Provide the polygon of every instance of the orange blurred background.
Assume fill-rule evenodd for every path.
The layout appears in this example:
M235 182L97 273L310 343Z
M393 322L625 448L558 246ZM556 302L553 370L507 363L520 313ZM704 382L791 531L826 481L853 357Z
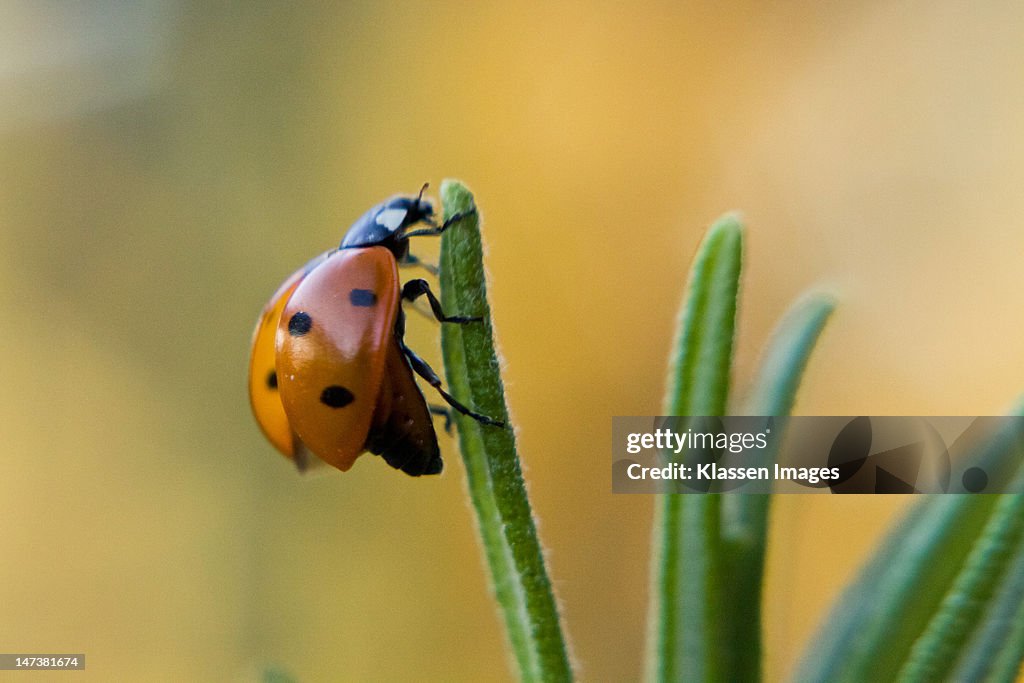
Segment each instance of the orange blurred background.
M834 292L841 303L811 362L796 411L802 414L1000 414L1024 388L1022 257L1024 253L1024 91L1020 87L1024 7L1010 3L695 3L355 3L217 7L207 3L37 3L20 0L0 8L0 315L6 322L0 402L1 471L0 640L4 652L86 652L85 680L251 680L275 665L303 680L500 680L511 677L501 626L491 601L454 441L445 438L446 475L415 481L366 456L347 474L301 477L263 440L249 413L245 387L250 329L267 297L291 270L333 244L364 209L390 195L455 176L471 185L483 213L495 324L506 363L506 384L540 529L581 676L587 680L633 680L642 672L652 497L611 495L608 464L611 416L658 414L672 329L690 260L706 225L725 210L740 209L749 227L735 377L737 399L747 390L763 342L789 302L810 286ZM906 500L896 498L792 496L775 501L767 591L767 679L783 679L829 604ZM409 343L439 366L436 325L413 315ZM437 244L419 244L417 252L433 259Z

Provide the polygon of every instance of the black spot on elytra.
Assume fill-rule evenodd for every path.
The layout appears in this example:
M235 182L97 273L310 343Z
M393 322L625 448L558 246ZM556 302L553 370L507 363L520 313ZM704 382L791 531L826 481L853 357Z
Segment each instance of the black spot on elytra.
M310 331L312 324L312 319L306 312L296 312L290 319L288 325L289 333L293 336L302 336L306 334Z
M354 395L347 388L337 385L332 385L325 388L321 393L320 400L323 404L333 408L340 408L349 405L354 399Z
M276 390L278 386L278 382L277 375L275 370L270 370L266 377L265 383L268 388L272 390Z
M353 306L362 307L373 307L377 302L377 296L373 291L364 289L352 289L349 294L350 301Z

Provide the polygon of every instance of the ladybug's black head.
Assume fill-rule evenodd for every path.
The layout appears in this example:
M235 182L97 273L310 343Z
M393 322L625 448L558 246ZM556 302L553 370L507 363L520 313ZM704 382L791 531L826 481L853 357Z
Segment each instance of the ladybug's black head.
M350 227L341 243L340 248L360 248L372 246L384 246L390 249L398 259L403 258L408 250L408 244L403 235L412 226L422 222L433 224L433 205L429 200L423 199L422 193L418 196L396 196L370 209Z

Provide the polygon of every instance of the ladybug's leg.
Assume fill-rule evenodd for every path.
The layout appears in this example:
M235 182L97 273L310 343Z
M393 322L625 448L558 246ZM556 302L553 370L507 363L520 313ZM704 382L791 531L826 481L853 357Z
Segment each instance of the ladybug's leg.
M295 437L296 445L294 452L294 463L297 469L300 473L304 473L309 469L310 461L310 454L303 443L296 438Z
M474 206L464 212L456 212L439 226L437 228L439 234L443 232L449 227L467 217L476 214L478 209Z
M440 235L452 225L466 217L475 214L477 210L474 207L465 212L457 212L440 225L433 224L432 219L431 221L423 220L432 226L429 227L402 233L401 238L406 239L411 237L424 236L433 236Z
M402 266L416 266L424 268L428 272L435 277L439 274L439 270L437 266L423 261L411 253L407 253L404 259L398 263Z
M500 427L504 427L505 423L471 410L459 402L441 388L441 380L433 369L421 358L404 344L403 340L399 339L399 343L413 370L432 386L452 408L464 415L468 416L484 424Z
M451 411L447 408L431 404L428 404L428 409L431 414L445 417L444 428L445 432L450 435L452 430L452 418Z
M421 279L414 279L405 283L402 290L402 299L413 302L422 295L426 295L431 309L438 321L443 322L464 324L474 322L482 322L482 317L456 316L449 316L445 315L439 301L431 290L428 281Z

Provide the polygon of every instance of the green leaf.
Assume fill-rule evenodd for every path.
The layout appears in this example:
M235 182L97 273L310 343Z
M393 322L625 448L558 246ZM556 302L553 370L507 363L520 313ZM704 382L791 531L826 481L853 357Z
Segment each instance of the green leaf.
M720 556L720 496L665 494L658 496L654 533L654 562L652 620L653 647L648 660L648 675L658 681L722 681L730 679L730 663L743 644L727 642L723 637L727 630L721 622L723 585L719 574ZM696 256L679 322L679 330L669 376L665 407L666 415L689 416L724 416L728 397L742 253L742 226L735 216L725 216L710 228Z
M982 622L973 635L950 680L973 681L1014 681L1024 658L1024 539L1017 541L1017 546L997 593L990 601Z
M722 498L723 575L731 588L724 593L723 622L729 630L726 634L728 641L745 644L736 654L732 672L734 680L759 680L761 672L761 598L771 496L766 494L732 494ZM780 321L768 346L745 414L759 416L786 416L790 414L803 373L816 342L835 307L832 297L816 294L800 299ZM749 461L748 465L771 467L777 456L777 449L785 431L785 420L776 420L774 437L759 459Z
M986 528L1001 497L990 495L945 495L920 496L903 521L897 524L855 581L847 587L807 650L793 679L802 683L816 681L839 681L894 680L909 658L914 645L932 622L955 582L966 564L978 538ZM1011 421L971 458L973 462L994 470L1020 463L1020 437L1018 421Z
M973 545L964 565L922 634L915 643L899 674L899 680L912 683L947 679L970 636L1014 557L1014 552L1024 533L1024 494L998 496L998 501L980 537ZM1024 468L1013 487L1017 491L1024 483Z
M830 295L812 294L799 299L786 314L775 329L761 363L759 373L745 411L746 415L765 416L783 416L791 413L804 370L819 336L835 308L835 301Z
M522 475L513 429L482 425L471 418L456 414L461 452L466 469L469 494L476 514L482 543L498 602L523 681L567 681L573 678L556 604ZM509 422L498 358L495 351L483 263L479 216L470 190L455 180L445 180L441 187L445 221L457 213L466 216L452 225L442 237L440 262L441 304L448 315L482 316L483 323L442 325L442 347L449 390L461 402L486 415Z
M736 215L726 215L712 225L699 248L691 272L686 300L680 314L677 340L668 377L665 405L666 415L685 416L719 416L725 414L728 396L739 285L742 263L743 227Z
M988 680L993 682L1008 683L1017 680L1024 662L1024 598L1021 594L1024 581L1024 551L1018 550L1017 559L1012 569L1011 580L1014 587L998 596L1011 598L1015 601L1007 604L1016 606L1005 623L1006 630L1002 640L1002 646L996 656L988 673Z
M974 538L980 530L994 502L992 496L933 495L918 502L904 520L893 529L880 549L832 609L823 629L807 649L801 667L792 680L806 682L893 680L913 643L933 613L964 559Z

